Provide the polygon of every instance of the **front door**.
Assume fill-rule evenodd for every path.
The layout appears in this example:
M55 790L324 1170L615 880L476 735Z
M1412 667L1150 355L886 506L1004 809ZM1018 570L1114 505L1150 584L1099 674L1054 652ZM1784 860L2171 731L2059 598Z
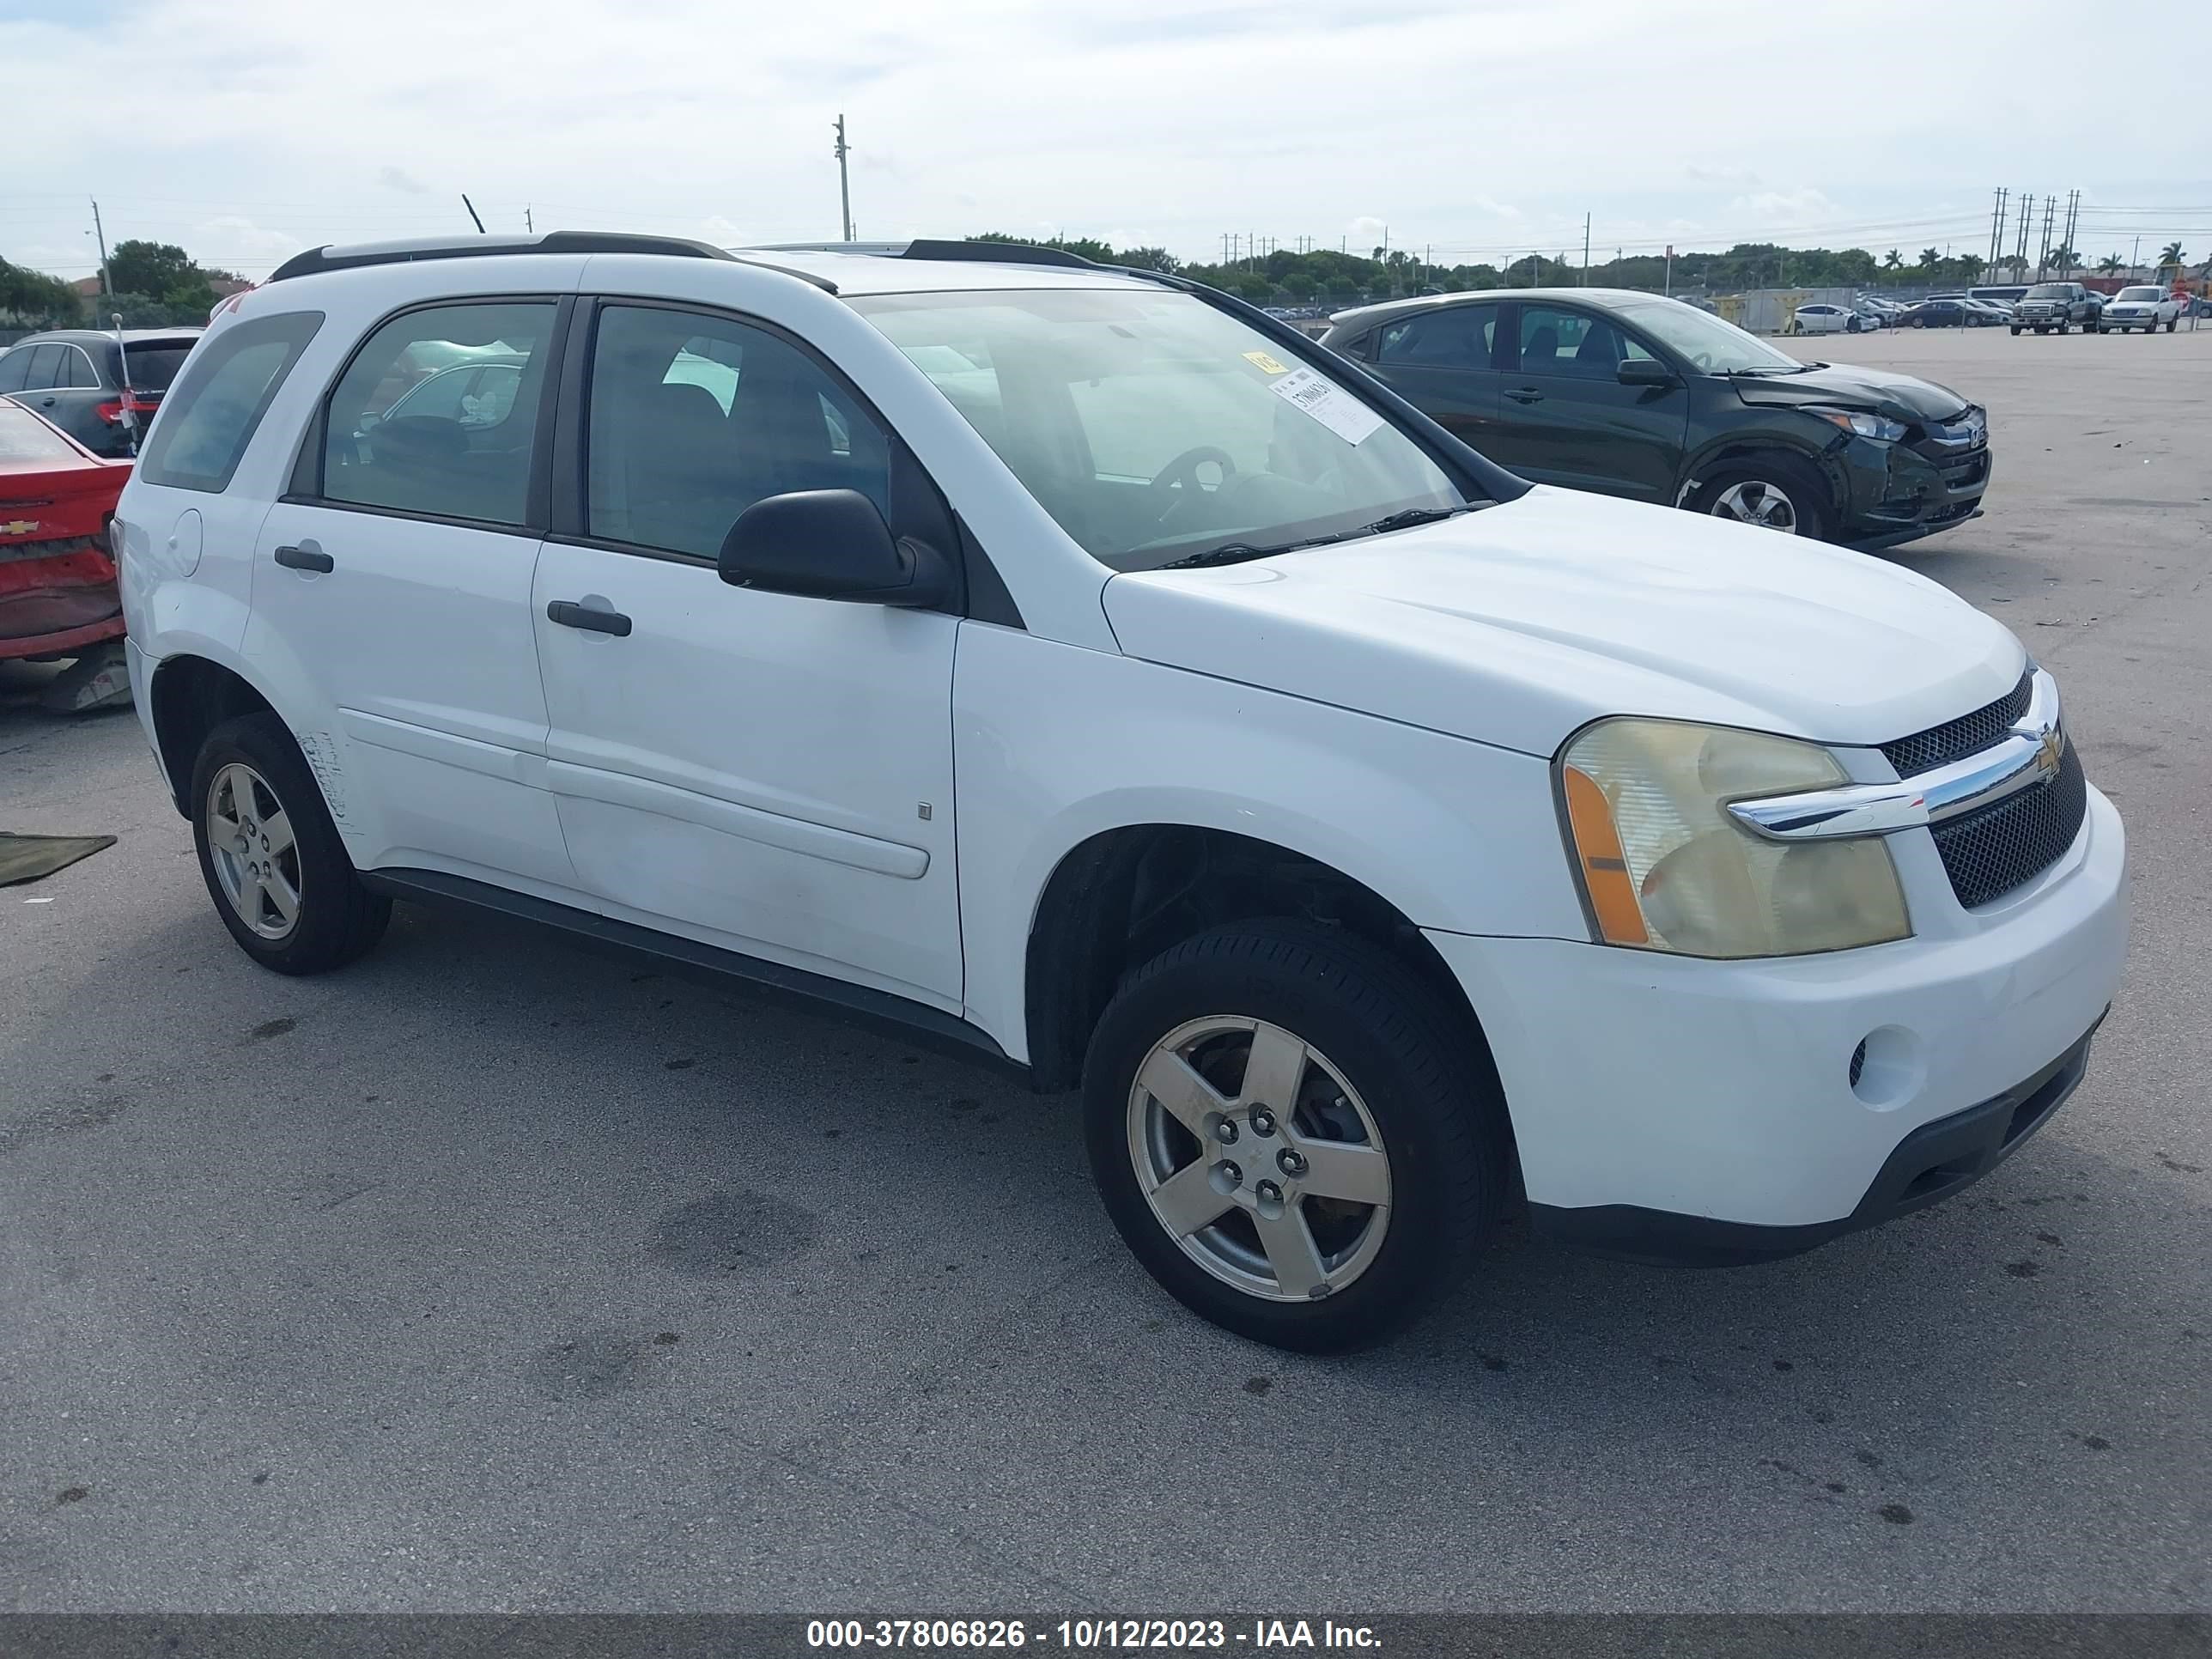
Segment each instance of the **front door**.
M530 483L559 307L550 300L447 303L404 313L372 335L339 378L325 406L319 466L270 510L258 537L246 654L267 658L272 678L304 690L295 712L297 734L362 864L425 867L512 885L573 890L574 880L544 775L547 718L529 609L539 543ZM471 425L454 415L392 413L413 385L473 352L521 366L519 385L495 421Z
M943 543L950 521L926 479L841 377L779 332L725 315L633 301L600 307L588 357L582 456L559 484L577 490L572 530L544 545L531 603L550 719L548 778L578 875L616 916L954 1009L963 988L954 843L951 690L957 617L743 589L720 580L715 558L728 528L753 501L787 491L849 487L874 499L898 532Z
M1503 376L1498 438L1486 449L1492 459L1530 479L1671 505L1686 434L1689 393L1681 383L1661 386L1622 385L1617 377L1621 362L1654 356L1639 340L1602 315L1569 306L1522 302L1516 326L1510 323L1517 365Z
M1425 309L1384 324L1377 331L1369 354L1374 372L1419 410L1483 454L1504 464L1493 445L1499 410L1501 378L1494 366L1497 327L1502 307L1493 301Z

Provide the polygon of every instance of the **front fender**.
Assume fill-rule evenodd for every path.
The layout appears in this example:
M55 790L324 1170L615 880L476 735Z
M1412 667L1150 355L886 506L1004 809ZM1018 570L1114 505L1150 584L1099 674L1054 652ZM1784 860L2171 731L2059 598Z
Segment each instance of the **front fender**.
M954 678L955 757L967 1015L1017 1058L1028 1057L1024 966L1039 900L1069 851L1109 830L1165 823L1227 831L1323 862L1368 887L1418 925L1472 933L1583 939L1588 935L1555 817L1547 760L1285 695L981 624L964 626Z

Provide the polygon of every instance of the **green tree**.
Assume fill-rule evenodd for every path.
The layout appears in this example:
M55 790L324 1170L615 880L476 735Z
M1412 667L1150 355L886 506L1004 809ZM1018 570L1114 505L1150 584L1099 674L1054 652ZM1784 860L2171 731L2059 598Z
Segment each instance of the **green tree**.
M0 318L16 326L33 328L73 325L82 320L81 302L73 288L64 281L0 259Z
M1893 247L1884 257L1881 268L1887 271L1896 271L1904 268L1899 251Z
M118 242L109 255L107 273L109 288L116 294L163 295L196 282L204 283L205 277L180 246L134 239Z
M2097 263L2096 270L2101 274L2108 276L2116 273L2124 268L2125 263L2115 251L2105 256Z
M2181 241L2177 240L2167 245L2160 252L2159 264L2160 270L2169 267L2179 269L2185 263L2186 258Z

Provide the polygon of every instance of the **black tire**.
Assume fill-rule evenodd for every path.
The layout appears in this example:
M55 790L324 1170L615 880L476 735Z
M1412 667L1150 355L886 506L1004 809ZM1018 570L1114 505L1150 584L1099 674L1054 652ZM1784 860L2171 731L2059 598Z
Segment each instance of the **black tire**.
M2016 338L2022 331L2021 325L2009 325L2009 334Z
M1510 1133L1494 1075L1476 1037L1403 963L1357 937L1304 922L1256 921L1221 927L1176 945L1128 976L1103 1016L1091 1042L1082 1085L1090 1159L1106 1209L1128 1247L1164 1289L1203 1318L1261 1343L1304 1352L1339 1352L1375 1343L1406 1324L1463 1279L1516 1190ZM1389 1158L1390 1204L1382 1239L1365 1268L1334 1293L1299 1301L1275 1300L1235 1286L1196 1261L1155 1214L1138 1177L1129 1139L1131 1102L1139 1073L1153 1048L1180 1025L1212 1015L1252 1018L1280 1026L1304 1040L1365 1103Z
M1690 510L1717 517L1733 516L1716 510L1729 490L1736 485L1756 483L1778 489L1790 502L1796 520L1796 535L1822 540L1835 526L1838 518L1830 489L1810 465L1780 452L1768 451L1723 465L1705 475L1686 504Z
M191 793L194 837L200 868L216 910L240 948L262 966L290 975L325 972L356 959L377 944L390 921L391 901L363 887L327 811L319 787L289 732L275 714L264 712L237 717L217 726L203 743L193 768ZM288 932L276 939L255 932L224 888L210 832L211 802L220 773L236 763L251 769L283 814L292 830L297 914Z
M2166 331L2170 334L2175 331L2179 318L2167 319L2164 325ZM2146 330L2147 333L2153 331Z

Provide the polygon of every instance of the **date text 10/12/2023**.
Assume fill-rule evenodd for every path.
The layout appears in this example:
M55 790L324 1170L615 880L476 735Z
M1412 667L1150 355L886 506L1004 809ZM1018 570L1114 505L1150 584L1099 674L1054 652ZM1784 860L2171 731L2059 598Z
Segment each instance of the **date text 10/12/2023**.
M1381 1644L1371 1626L1299 1619L1254 1620L1109 1618L1027 1621L1021 1619L921 1619L810 1620L806 1628L807 1646L817 1649L902 1648L963 1650L1039 1647L1073 1651L1216 1650L1237 1648L1372 1650Z

